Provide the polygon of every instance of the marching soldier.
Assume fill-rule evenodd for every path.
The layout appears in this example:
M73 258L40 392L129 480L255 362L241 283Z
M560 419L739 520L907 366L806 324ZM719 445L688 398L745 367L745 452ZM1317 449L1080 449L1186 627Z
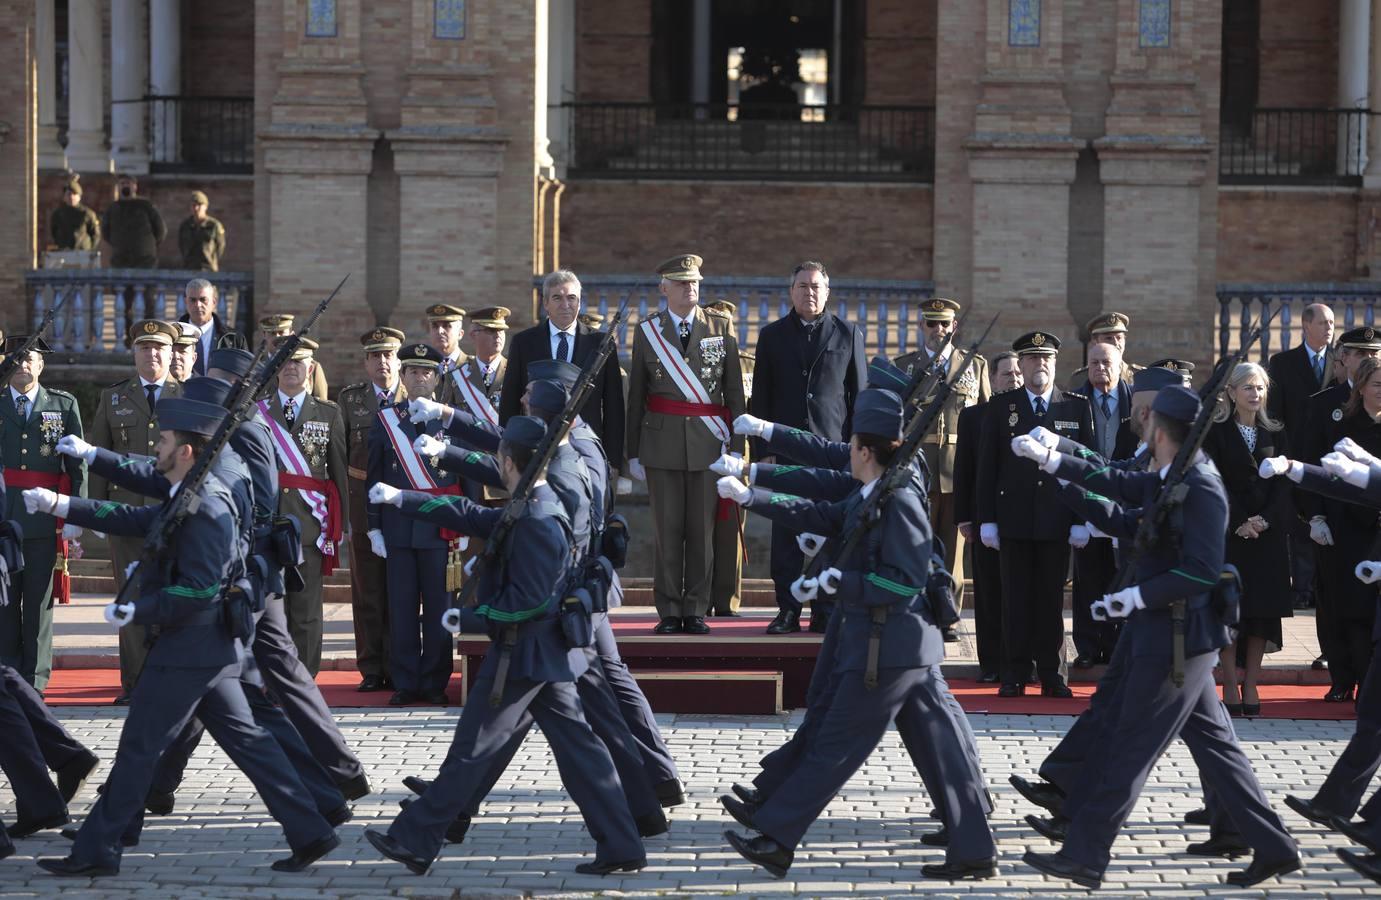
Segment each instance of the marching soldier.
M440 353L443 358L438 374L441 380L437 388L436 400L449 406L460 408L465 406L460 382L466 378L460 370L471 358L460 349L460 343L464 333L465 310L452 305L439 303L428 306L426 313L428 328L427 342Z
M742 454L744 439L733 435L728 424L746 411L738 347L728 315L698 307L701 257L689 254L667 260L657 268L667 307L645 320L634 335L629 392L626 450L630 475L647 483L654 528L654 595L660 619L656 634L708 634L704 618L710 605L714 519L718 505L711 466L728 444Z
M257 404L270 430L279 463L280 514L296 516L301 526L303 563L299 568L305 586L300 591L289 591L285 599L288 627L301 660L314 677L320 667L322 635L322 603L323 579L336 567L343 530L343 499L349 495L344 424L338 405L311 396L307 390L314 365L313 354L319 344L303 338L289 361L279 370L277 388Z
M85 468L80 462L55 453L56 444L65 433L83 434L77 400L67 392L43 387L40 383L45 354L52 351L41 338L14 371L0 401L0 451L7 505L4 518L16 522L24 532L24 568L21 575L12 579L8 604L0 608L0 664L13 667L40 693L46 688L52 668L52 602L67 602L66 598L54 597L54 570L60 549L65 553L66 541L77 537L81 530L47 514L26 512L21 495L24 489L41 487L85 497ZM16 353L27 340L27 335L13 335L4 342L6 356Z
M1130 384L1136 372L1142 370L1143 366L1127 362L1125 353L1126 341L1130 320L1128 316L1119 312L1109 312L1100 314L1086 323L1085 330L1089 336L1089 345L1104 343L1115 346L1123 360L1120 380ZM1072 389L1080 387L1087 379L1088 367L1084 366L1073 372L1066 387ZM1152 365L1158 365L1168 361L1162 360ZM1189 371L1193 370L1193 363L1189 365Z
M384 562L372 552L368 535L367 510L369 437L382 407L407 400L407 393L400 380L397 353L406 335L394 328L377 327L361 336L367 381L349 385L340 392L338 400L348 440L348 467L352 610L356 649L356 664L361 676L359 692L381 691L390 687L388 660L389 652L388 599Z
M170 322L178 331L171 348L169 364L169 374L176 381L180 383L194 377L197 357L198 346L200 342L200 329L188 322Z
M736 507L727 515L715 514L710 616L737 617L742 602L743 518L741 511ZM705 309L719 312L728 317L732 333L737 341L735 303L721 299L704 305ZM744 386L745 404L751 397L752 376L754 356L740 350L739 356Z
M293 314L276 314L262 317L259 322L260 331L271 343L275 339L292 333L292 325L295 318ZM311 388L312 396L319 400L329 400L329 395L328 383L324 369L319 362L314 361Z
M957 586L956 602L962 604L964 577L964 539L958 531L958 522L954 514L955 483L954 474L959 414L965 408L989 401L991 393L986 359L976 355L971 365L950 394L930 430L924 438L922 446L930 474L930 507L935 536L943 543L946 568L952 575ZM909 376L928 366L941 347L945 347L942 365L946 374L954 357L954 344L951 335L956 326L956 316L963 307L956 301L944 298L934 298L922 304L923 348L897 358L894 364ZM946 641L958 640L952 626L942 630ZM930 398L920 398L918 403L923 406Z
M153 457L159 434L155 405L160 399L181 396L181 383L168 375L173 344L181 335L181 330L170 323L156 320L142 320L131 327L129 337L134 356L136 375L105 388L100 395L87 441L94 446L146 461ZM126 705L147 653L146 636L143 626L132 625L119 631L119 648L121 691L115 705ZM117 593L123 588L126 568L139 557L144 540L138 537L122 537L111 534L108 539ZM108 500L133 506L145 506L151 499L112 483L93 473L89 479L88 493L92 500Z

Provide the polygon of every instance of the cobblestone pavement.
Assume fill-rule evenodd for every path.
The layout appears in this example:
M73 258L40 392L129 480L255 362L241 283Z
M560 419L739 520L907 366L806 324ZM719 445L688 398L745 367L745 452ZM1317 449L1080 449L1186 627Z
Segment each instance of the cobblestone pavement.
M0 897L45 896L117 898L454 896L607 895L882 896L927 892L943 895L1000 896L1027 891L1052 896L1076 893L1067 883L1048 880L1019 862L1024 849L1051 847L1020 822L1032 810L1006 783L1011 772L1030 774L1070 723L1068 717L972 716L997 808L994 819L1001 857L1001 877L978 883L938 884L919 878L921 864L942 859L940 851L919 844L919 835L936 827L904 751L894 731L810 831L787 880L775 880L727 849L720 832L734 825L715 801L733 782L750 778L761 755L781 742L797 720L793 716L725 718L680 715L660 717L691 792L692 802L674 810L671 834L646 842L651 865L635 877L603 879L576 875L573 869L594 850L578 814L561 789L544 742L534 731L461 847L448 847L426 877L413 877L402 866L380 859L362 836L363 828L387 826L402 796L401 775L434 772L449 743L456 713L371 711L341 715L348 741L361 753L377 792L355 806L355 820L342 828L343 846L307 874L283 876L268 869L271 860L285 854L280 829L266 815L245 778L214 748L198 751L171 817L150 820L141 846L125 854L121 876L97 881L54 879L33 865L35 856L63 855L69 845L54 831L20 842L18 854L0 863ZM1184 746L1176 744L1155 770L1114 851L1103 894L1163 897L1224 893L1223 876L1244 864L1183 856L1183 846L1207 832L1179 825L1180 815L1200 804L1195 772ZM1283 795L1315 789L1354 728L1352 722L1245 721L1239 732L1266 791L1306 853L1305 872L1268 885L1268 896L1373 895L1379 888L1346 869L1331 853L1337 841L1284 808ZM103 777L113 756L124 714L114 709L76 708L59 714L104 759L96 777ZM0 791L0 816L14 822L13 797ZM94 794L89 787L73 805L74 816L84 815Z

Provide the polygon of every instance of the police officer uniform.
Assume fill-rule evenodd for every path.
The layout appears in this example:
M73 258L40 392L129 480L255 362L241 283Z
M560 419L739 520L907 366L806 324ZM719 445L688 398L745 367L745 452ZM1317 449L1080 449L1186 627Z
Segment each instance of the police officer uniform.
M12 579L9 605L0 608L0 664L12 666L41 693L46 688L52 669L52 607L55 600L66 602L66 598L54 598L54 568L61 539L62 522L50 515L26 512L21 496L25 488L42 487L82 496L86 495L85 468L80 461L56 454L55 445L64 434L83 435L77 400L68 392L43 387L36 379L22 396L12 382L0 388L0 451L7 502L4 518L15 522L23 529L25 565L21 576ZM12 335L5 340L5 355L13 354L27 341L27 335ZM33 352L48 354L51 350L40 337Z
M471 357L457 346L450 356L443 358L439 371L440 379L434 396L437 401L455 408L466 408L456 379L466 377L461 370ZM466 316L466 311L459 307L448 304L437 303L430 306L425 311L428 327L437 322L463 322Z
M1101 314L1086 322L1084 331L1088 334L1090 343L1097 342L1098 336L1113 334L1127 334L1130 318L1125 314L1118 312L1110 312ZM1124 358L1122 363L1121 382L1130 383L1137 372L1143 370L1143 366L1131 363ZM1067 383L1068 389L1076 389L1087 380L1088 365L1074 370ZM1189 370L1193 370L1193 364L1189 363ZM1152 365L1159 365L1163 360Z
M392 385L383 388L369 381L352 384L341 390L338 400L347 436L348 456L352 615L356 649L356 665L362 677L358 690L365 692L383 690L390 686L388 662L389 648L388 595L384 561L372 553L368 537L367 509L369 437L378 421L379 409L387 404L405 402L407 396L395 363ZM377 352L396 355L406 337L402 331L381 326L366 332L360 339L365 355Z
M738 347L728 315L697 307L688 313L684 338L668 308L654 314L634 333L629 387L626 456L638 459L645 470L654 532L654 596L659 617L658 633L708 633L704 618L711 600L714 520L718 506L710 465L720 454L725 444L700 418L719 418L730 444L741 453L744 439L730 435L729 423L745 411ZM700 257L688 254L665 261L657 270L661 277L674 281L700 281ZM693 380L708 403L691 403L653 347L654 339L681 372Z
M293 314L270 314L259 319L259 327L263 335L271 342L276 338L290 334L295 317ZM314 359L313 373L310 377L310 392L317 400L329 400L329 389L326 374L321 363Z
M151 383L138 374L108 387L101 392L86 440L94 446L128 457L151 459L159 436L159 426L154 407L158 399L180 397L181 385L166 372L161 380ZM132 625L119 631L119 649L121 696L116 703L126 702L141 669L147 652L145 631L141 626ZM126 567L139 558L143 543L142 538L110 535L108 540L117 593L124 587ZM144 320L132 324L129 333L131 349L146 343L171 348L181 330L169 322ZM89 478L88 495L92 500L108 500L138 507L150 502L146 497L123 488L93 473Z
M68 821L67 805L98 762L97 757L66 730L44 703L40 695L12 667L0 666L0 735L0 768L9 782L15 801L17 820L7 831L0 825L0 859L9 838L25 838L41 830L60 826ZM56 786L48 774L50 768L59 775Z

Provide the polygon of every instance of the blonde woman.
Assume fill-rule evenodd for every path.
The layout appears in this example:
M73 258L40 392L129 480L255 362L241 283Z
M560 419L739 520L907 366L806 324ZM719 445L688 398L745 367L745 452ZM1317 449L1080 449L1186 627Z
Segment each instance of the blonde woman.
M1290 486L1287 479L1263 479L1257 474L1261 459L1289 454L1283 427L1266 413L1270 377L1259 364L1247 362L1238 365L1229 378L1227 388L1203 447L1221 472L1229 503L1229 533L1227 539L1226 562L1236 566L1243 579L1242 605L1237 640L1220 651L1223 699L1231 716L1260 714L1258 683L1264 654L1282 648L1281 618L1293 615L1286 541ZM1239 657L1242 663L1242 676L1239 680Z

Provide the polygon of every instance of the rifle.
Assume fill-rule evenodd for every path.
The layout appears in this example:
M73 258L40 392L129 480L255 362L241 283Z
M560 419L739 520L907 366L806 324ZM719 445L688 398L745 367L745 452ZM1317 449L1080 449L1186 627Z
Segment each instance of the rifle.
M1169 467L1156 497L1143 513L1130 549L1123 558L1108 593L1116 593L1132 586L1138 559L1157 545L1173 511L1185 501L1189 486L1184 480L1207 435L1215 409L1230 376L1262 334L1274 315L1267 313L1250 329L1236 352L1220 361L1200 393L1201 409ZM1172 634L1172 681L1177 688L1184 684L1186 600L1180 599L1171 602Z
M926 366L915 374L902 397L904 409L910 408L913 404L918 404L930 395L941 378L941 364L945 358L945 354L955 336L965 323L969 313L966 310L955 327L946 336L941 346L931 357Z
M579 412L595 387L595 381L614 351L618 329L628 314L629 298L625 299L604 332L599 347L587 361L572 389L566 407L549 425L533 456L510 495L491 533L486 537L484 550L476 566L487 566L493 563L522 512L537 480L550 462ZM499 648L500 658L489 699L491 706L498 707L502 700L512 649L516 642L517 625L505 625ZM479 578L469 578L463 585L452 605L453 609L474 605Z
M44 313L44 317L22 345L12 353L6 354L0 362L0 385L7 385L11 377L20 364L21 360L37 345L43 334L51 325L57 313L72 294L66 294Z

